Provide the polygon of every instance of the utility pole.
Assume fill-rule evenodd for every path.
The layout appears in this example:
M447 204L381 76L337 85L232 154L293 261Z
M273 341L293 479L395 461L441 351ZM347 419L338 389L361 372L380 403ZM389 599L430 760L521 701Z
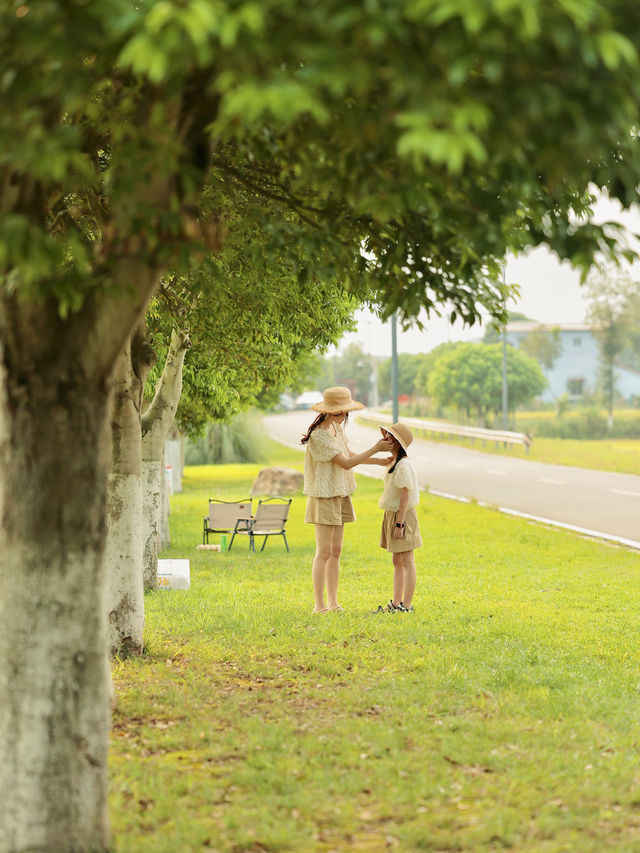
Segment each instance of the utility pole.
M397 423L399 418L398 407L398 370L397 347L397 316L395 311L391 317L392 347L391 372L392 411L392 415L393 423Z
M507 375L507 320L505 320L502 331L502 412L503 430L507 431L508 425L508 398ZM502 267L503 299L506 313L507 304L506 295L506 260Z

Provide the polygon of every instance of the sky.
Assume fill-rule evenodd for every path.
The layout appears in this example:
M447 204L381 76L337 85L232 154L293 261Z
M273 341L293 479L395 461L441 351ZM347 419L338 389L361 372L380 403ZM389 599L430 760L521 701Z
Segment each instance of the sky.
M550 324L582 322L585 316L586 306L583 289L580 285L580 274L567 262L562 263L544 246L517 257L508 255L506 266L506 282L520 285L520 298L509 303L509 310L519 312L534 320ZM397 348L399 353L414 353L427 352L437 345L446 341L471 340L482 338L486 324L466 328L460 323L451 326L446 319L433 316L427 320L423 318L425 329L421 331L415 327L405 332L398 328ZM391 327L389 322L383 323L370 311L361 311L356 314L358 327L356 332L344 335L336 349L341 352L349 343L358 343L366 353L381 357L389 357L391 353ZM628 212L622 211L619 205L603 196L594 207L594 222L617 221L623 223L630 232L640 233L640 208L635 208ZM334 348L329 354L336 353Z

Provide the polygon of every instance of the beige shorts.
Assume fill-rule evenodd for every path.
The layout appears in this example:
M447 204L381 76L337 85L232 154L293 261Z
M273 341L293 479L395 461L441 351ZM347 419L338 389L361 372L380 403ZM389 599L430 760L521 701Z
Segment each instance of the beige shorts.
M305 518L305 522L314 524L341 525L345 523L356 521L355 513L350 496L342 497L338 496L329 498L325 498L309 496L307 500Z
M423 542L419 530L417 514L415 508L411 508L407 510L405 520L404 537L395 539L393 535L397 513L391 510L385 510L382 525L380 542L380 546L389 552L394 553L409 551L422 546Z

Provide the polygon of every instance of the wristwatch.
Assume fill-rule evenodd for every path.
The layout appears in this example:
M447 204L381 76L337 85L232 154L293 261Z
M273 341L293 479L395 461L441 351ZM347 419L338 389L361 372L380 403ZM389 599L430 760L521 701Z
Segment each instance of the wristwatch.
M395 522L395 527L398 528L404 528L405 524L404 522Z

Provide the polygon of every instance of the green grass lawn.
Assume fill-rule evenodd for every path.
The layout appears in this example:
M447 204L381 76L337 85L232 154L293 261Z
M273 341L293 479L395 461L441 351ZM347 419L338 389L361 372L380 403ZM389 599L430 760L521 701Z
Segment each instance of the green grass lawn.
M534 461L580 467L596 470L605 470L640 475L640 439L617 439L583 440L536 437L527 455L524 450L519 451L522 456Z
M304 524L304 498L294 497L289 525L290 555L279 538L270 539L264 553L250 554L244 540L230 553L196 552L208 497L245 497L260 465L191 468L186 471L183 494L173 497L171 555L191 559L191 591L147 595L146 656L114 663L114 679L118 694L111 747L111 810L115 852L268 851L640 851L640 554L512 519L490 510L424 495L418 509L425 546L418 553L418 583L414 614L372 615L376 606L391 597L391 561L378 547L380 482L360 476L354 502L359 521L346 529L340 588L345 613L312 616L311 572L314 527ZM300 467L301 455L273 445L272 463Z

